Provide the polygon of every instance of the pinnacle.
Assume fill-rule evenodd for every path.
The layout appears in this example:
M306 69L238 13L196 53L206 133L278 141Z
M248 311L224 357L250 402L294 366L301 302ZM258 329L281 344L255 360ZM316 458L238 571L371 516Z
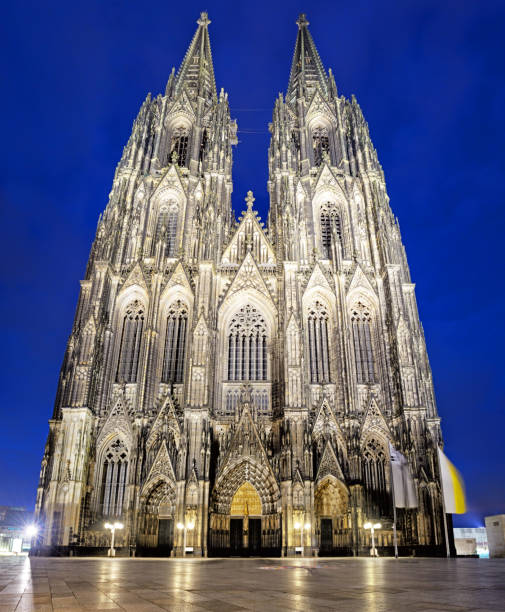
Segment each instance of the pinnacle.
M208 13L204 11L200 13L200 17L197 21L198 26L207 27L211 22L209 18L208 17Z
M248 211L251 211L254 203L255 199L253 196L253 192L250 190L249 190L245 199L247 206Z
M300 14L296 22L296 23L299 27L299 29L301 29L308 26L310 22L306 19L306 14L304 13L300 13Z

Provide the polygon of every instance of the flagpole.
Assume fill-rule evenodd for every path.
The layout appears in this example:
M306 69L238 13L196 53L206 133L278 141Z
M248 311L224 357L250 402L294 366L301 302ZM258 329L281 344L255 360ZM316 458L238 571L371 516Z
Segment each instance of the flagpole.
M396 523L397 519L396 508L396 504L394 488L394 481L392 464L391 447L391 443L390 445L389 453L390 457L390 469L391 485L393 505L393 529L394 545L395 559L398 559L397 530Z
M440 463L439 450L438 443L437 446L437 452L436 450L438 468L439 472L440 483L442 495L442 504L444 524L444 528L446 551L446 557L449 558L450 556L449 540L448 533L447 520L445 504L445 498L443 486L443 481L441 467Z

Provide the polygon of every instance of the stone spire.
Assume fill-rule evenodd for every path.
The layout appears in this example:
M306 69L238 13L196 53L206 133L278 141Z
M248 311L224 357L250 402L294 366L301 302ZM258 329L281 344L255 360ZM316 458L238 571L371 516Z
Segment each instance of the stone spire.
M292 100L297 94L298 89L301 87L303 92L307 87L311 88L320 87L324 93L327 93L328 81L326 73L312 37L308 29L309 23L306 18L306 15L302 13L297 20L298 30L286 98Z
M217 95L208 29L208 25L211 23L206 12L202 12L199 19L197 20L198 28L192 40L177 74L175 78L175 93L177 94L184 88L186 89L191 98L198 97L217 99Z

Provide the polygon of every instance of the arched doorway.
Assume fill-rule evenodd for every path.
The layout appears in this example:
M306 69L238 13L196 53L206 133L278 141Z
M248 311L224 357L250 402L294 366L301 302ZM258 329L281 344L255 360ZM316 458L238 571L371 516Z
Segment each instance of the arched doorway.
M137 551L139 555L148 556L170 556L173 547L174 533L175 490L167 481L162 481L153 486L146 495L141 497L141 505L138 520Z
M281 548L281 515L278 511L278 501L280 494L277 483L269 470L264 466L245 461L226 472L217 482L212 495L209 530L209 554L215 556L231 555L236 556L280 556Z
M238 488L233 497L230 509L230 555L241 555L246 552L250 555L258 555L261 550L261 532L262 510L261 500L254 486L250 482L245 482Z
M314 510L316 522L316 535L318 539L319 551L319 556L344 555L352 554L352 538L350 520L348 509L349 494L345 485L334 476L328 475L317 484L314 495Z

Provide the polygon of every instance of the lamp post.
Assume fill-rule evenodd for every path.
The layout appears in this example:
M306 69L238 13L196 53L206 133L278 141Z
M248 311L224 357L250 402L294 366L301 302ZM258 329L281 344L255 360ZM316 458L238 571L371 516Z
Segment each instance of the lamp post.
M32 548L36 548L37 541L36 538L39 530L38 526L34 524L30 524L25 527L24 534L25 538L29 540L30 542L30 550L31 552ZM34 539L35 541L35 547L34 544Z
M185 556L186 552L186 536L188 529L189 531L193 530L194 526L194 522L190 522L186 524L180 522L176 524L179 531L183 531L183 556Z
M303 523L295 522L294 525L295 530L301 529L301 540L302 556L304 556L304 530L309 530L311 526L309 522Z
M108 551L108 556L115 557L115 550L114 546L115 540L115 529L119 530L123 529L123 524L119 522L115 522L113 523L105 523L104 528L111 530L111 542L110 547Z
M371 537L372 543L371 552L371 556L376 557L378 556L377 553L375 546L374 531L381 528L381 523L374 523L368 522L364 524L364 528L368 530L369 528L371 531Z

